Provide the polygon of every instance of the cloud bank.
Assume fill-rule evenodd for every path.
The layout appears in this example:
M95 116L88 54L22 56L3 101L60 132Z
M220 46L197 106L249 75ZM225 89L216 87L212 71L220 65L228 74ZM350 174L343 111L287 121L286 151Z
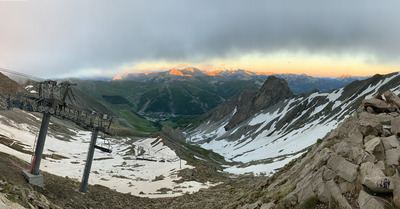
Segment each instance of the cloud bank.
M288 1L211 1L207 0L197 1L168 0L164 1L147 0L143 1L116 1L94 0L76 1L27 0L22 2L0 1L0 67L6 68L38 76L54 77L65 76L83 76L87 74L115 75L120 66L143 62L162 60L177 62L190 62L205 63L213 59L230 59L252 53L269 54L285 52L328 55L332 56L344 54L366 54L371 58L370 62L399 64L400 52L400 11L400 1L387 1L383 3L375 1Z

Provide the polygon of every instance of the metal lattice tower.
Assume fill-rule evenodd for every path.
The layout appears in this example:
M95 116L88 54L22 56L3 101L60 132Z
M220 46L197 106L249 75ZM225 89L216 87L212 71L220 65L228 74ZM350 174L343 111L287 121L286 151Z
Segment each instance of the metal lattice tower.
M4 96L0 100L0 109L7 109L18 108L27 111L43 113L43 117L38 137L30 171L24 171L25 176L27 177L30 183L35 185L44 186L43 176L39 173L39 169L43 151L49 123L51 116L72 121L79 126L85 129L92 131L92 135L80 190L82 192L86 192L95 147L105 152L111 152L110 149L102 147L96 145L97 136L99 131L103 132L104 134L113 135L110 128L112 120L107 115L91 111L85 110L72 104L66 102L67 97L74 97L70 88L77 85L66 82L60 82L49 80L44 80L46 81L39 82L34 89L30 89L31 94L27 94L19 92L16 97Z

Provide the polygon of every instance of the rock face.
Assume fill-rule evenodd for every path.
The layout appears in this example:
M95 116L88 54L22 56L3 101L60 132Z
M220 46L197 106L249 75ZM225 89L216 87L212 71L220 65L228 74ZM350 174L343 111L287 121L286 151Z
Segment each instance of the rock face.
M294 96L285 80L273 76L269 76L259 91L257 92L253 90L245 91L239 95L234 99L237 103L237 110L230 121L225 127L226 130L229 130L250 117L253 114L271 106L279 102Z
M397 118L393 118L391 121L391 125L392 133L396 136L398 136L400 132L400 119L398 116Z
M374 199L373 196L369 195L369 194L362 190L361 189L358 200L358 205L359 203L360 208L367 209L383 209L384 207L383 203L378 201L379 200Z
M291 208L309 201L316 197L320 203L330 206L335 203L340 208L386 208L385 201L400 208L400 178L398 174L400 155L400 143L397 134L400 130L396 121L400 121L398 101L400 101L399 97L391 92L385 92L386 101L382 96L377 95L372 99L367 99L363 101L356 115L346 120L335 130L328 134L318 143L314 145L308 154L284 167L280 173L276 174L264 184L259 192L263 194L263 199L275 204L277 208ZM381 193L390 194L384 202L381 197L374 196ZM282 197L276 200L277 195ZM269 203L265 200L264 204Z
M333 170L336 174L344 179L349 182L353 182L357 177L357 174L358 166L351 163L346 160L342 157L336 154L332 154L328 161L327 166L329 168Z

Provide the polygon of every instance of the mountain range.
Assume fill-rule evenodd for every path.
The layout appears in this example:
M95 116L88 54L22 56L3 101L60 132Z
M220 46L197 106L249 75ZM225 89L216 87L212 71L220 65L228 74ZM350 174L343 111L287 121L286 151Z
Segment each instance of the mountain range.
M285 79L288 83L292 91L296 94L301 94L316 89L323 91L327 91L341 87L355 80L362 80L368 77L353 76L349 75L343 75L336 78L322 77L314 77L303 74L291 74L287 73L283 74L279 74L270 72L254 72L242 69L228 70L224 70L204 71L191 67L180 69L175 68L168 71L161 72L131 73L127 73L115 76L112 80L129 80L134 81L157 82L163 82L173 80L188 80L192 81L198 79L203 79L213 81L246 80L251 80L253 79L265 81L265 79L272 75ZM261 87L260 83L258 87Z
M149 132L153 132L161 129L162 125L168 125L173 127L186 125L196 117L209 111L228 99L246 90L254 90L259 89L267 78L271 76L271 73L256 73L240 69L234 70L204 71L194 68L186 68L182 69L173 69L163 72L125 74L120 76L116 76L113 81L95 81L74 79L70 79L71 82L76 83L81 90L95 98L114 112L114 114L126 121L126 123L140 131ZM349 76L338 78L318 78L305 75L285 74L274 74L274 76L285 80L293 94L301 94L316 89L323 91L327 91L342 87L353 81L366 78ZM144 118L153 122L148 122Z
M385 208L378 198L398 204L400 195L400 177L396 176L399 168L400 146L397 138L399 132L395 125L399 115L400 98L395 97L400 94L400 72L354 81L340 88L327 91L315 90L298 94L294 93L287 80L274 75L266 77L259 87L246 89L225 99L187 126L174 129L164 126L161 131L149 138L138 140L130 135L111 139L111 145L117 150L111 154L102 153L96 160L93 175L96 180L111 188L116 186L115 181L127 192L143 183L155 185L167 182L170 188L160 188L154 191L170 195L181 194L182 198L148 201L142 198L133 199L144 204L136 207L227 208L321 208L333 207L344 208L360 207L371 208ZM124 118L134 121L133 115L139 119L138 123L155 125L133 110L141 106L132 98L137 94L140 102L140 96L158 84L182 85L179 81L190 83L198 80L192 76L171 77L164 81L121 81L103 82L75 80L82 91L74 91L75 97L68 97L70 102L118 115L121 124ZM49 128L50 139L45 151L49 157L43 160L44 169L59 175L67 161L69 176L76 178L79 164L83 163L90 132L81 130L54 117ZM54 202L65 207L71 207L92 202L87 207L109 208L117 204L121 207L136 204L128 193L118 195L98 186L88 187L93 191L84 197L73 189L79 184L66 177L58 179L46 174L50 186L44 189L37 189L30 186L27 191L34 189ZM34 139L40 123L40 115L17 110L1 113L0 124L3 134L0 147L28 162ZM216 176L221 183L213 187L208 195L201 189L200 196L182 194L191 188L183 183L188 180L194 185L205 185ZM16 170L20 171L15 162L22 163L6 155L0 162L4 167L12 166L5 171L7 178L16 178ZM33 204L38 203L16 192L21 187L0 191ZM137 153L163 158L158 162L137 162ZM95 205L101 190L104 198L113 193L112 204ZM5 77L0 76L0 80L11 84L8 92L24 91L22 87ZM240 174L249 173L249 177L241 182L241 177L233 178L224 175L220 168L229 173ZM169 164L166 155L192 164L182 169L179 161ZM266 179L259 185L253 173ZM12 184L6 179L0 179L0 186ZM153 195L150 190L145 193L137 191L139 195ZM386 95L387 90L393 92L392 98ZM163 172L154 176L152 169ZM398 102L399 106L388 105L392 102ZM243 185L250 189L243 192ZM186 89L191 86L179 86ZM381 95L385 93L385 99Z

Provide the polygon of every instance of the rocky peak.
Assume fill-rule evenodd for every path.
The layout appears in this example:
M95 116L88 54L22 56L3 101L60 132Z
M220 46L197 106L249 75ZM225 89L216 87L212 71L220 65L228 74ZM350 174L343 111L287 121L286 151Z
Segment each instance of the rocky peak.
M260 90L256 92L252 91L244 92L240 94L235 98L237 110L230 121L225 127L226 130L229 130L250 117L253 114L271 106L279 102L294 96L285 80L278 78L274 76L270 76L264 83Z
M279 102L280 101L293 97L294 95L290 89L287 82L285 80L278 78L274 76L270 76L264 83L254 101L253 110L253 111L257 112Z

